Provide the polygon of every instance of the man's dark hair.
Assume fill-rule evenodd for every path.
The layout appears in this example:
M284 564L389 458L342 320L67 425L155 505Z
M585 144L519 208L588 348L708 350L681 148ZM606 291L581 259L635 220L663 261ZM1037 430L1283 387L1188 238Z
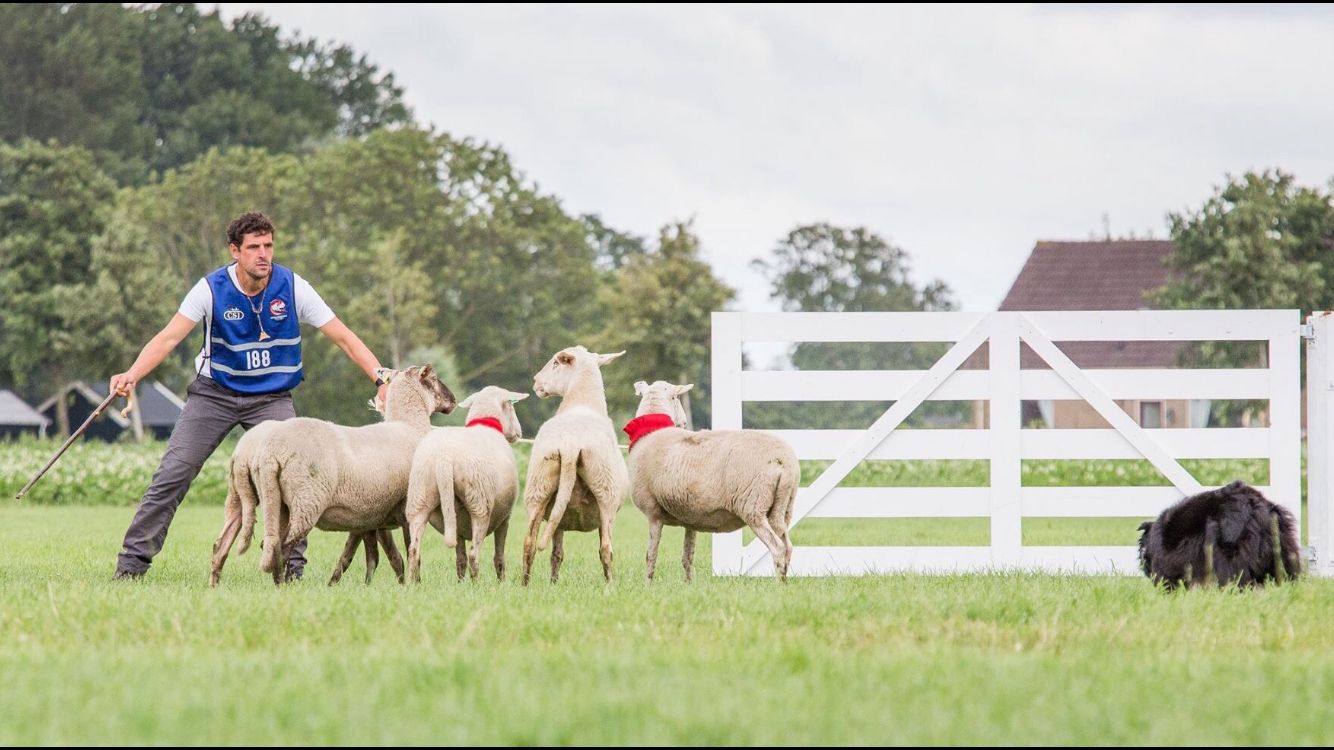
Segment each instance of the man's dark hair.
M227 236L229 245L241 246L245 234L275 234L274 224L263 214L258 212L246 212L239 216L230 223L227 229Z

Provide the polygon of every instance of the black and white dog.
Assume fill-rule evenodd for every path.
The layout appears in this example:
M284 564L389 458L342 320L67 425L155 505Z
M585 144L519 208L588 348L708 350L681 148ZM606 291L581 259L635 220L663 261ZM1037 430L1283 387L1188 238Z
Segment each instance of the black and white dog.
M1226 486L1188 497L1162 512L1157 519L1140 525L1139 554L1143 572L1156 583L1160 582L1170 589L1181 585L1192 586L1236 583L1240 586L1264 585L1270 578L1279 581L1294 578L1301 573L1299 530L1291 512L1267 499L1255 489L1239 480Z

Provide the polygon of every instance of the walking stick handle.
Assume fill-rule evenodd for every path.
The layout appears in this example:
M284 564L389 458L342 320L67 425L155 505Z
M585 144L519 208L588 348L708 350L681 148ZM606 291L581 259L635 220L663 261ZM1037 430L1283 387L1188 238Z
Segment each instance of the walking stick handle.
M110 404L119 395L113 390L106 398L78 429L69 436L43 467L19 492L14 498L20 500L54 464L66 450Z
M133 389L127 397L127 404L120 412L121 418L128 418L135 405L135 394Z

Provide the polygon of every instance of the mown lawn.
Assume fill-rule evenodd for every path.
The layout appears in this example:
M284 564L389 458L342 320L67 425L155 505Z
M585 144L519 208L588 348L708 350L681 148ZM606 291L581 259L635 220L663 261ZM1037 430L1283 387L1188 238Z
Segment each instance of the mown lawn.
M0 744L1188 744L1328 745L1334 737L1328 717L1334 689L1334 584L1318 579L1261 591L1159 592L1141 577L1063 577L1039 575L894 576L789 580L712 578L707 542L697 551L698 580L687 586L679 569L680 531L666 533L656 583L642 582L645 524L634 507L623 508L617 526L617 583L603 584L592 535L570 535L563 579L553 587L542 574L528 590L517 585L521 517L509 539L510 580L457 584L438 536L425 547L423 585L401 589L384 561L371 586L362 585L360 561L336 589L323 585L343 538L317 532L306 580L277 590L259 571L256 552L231 560L218 590L206 588L210 548L222 509L187 500L150 575L140 583L109 580L131 508L0 504Z

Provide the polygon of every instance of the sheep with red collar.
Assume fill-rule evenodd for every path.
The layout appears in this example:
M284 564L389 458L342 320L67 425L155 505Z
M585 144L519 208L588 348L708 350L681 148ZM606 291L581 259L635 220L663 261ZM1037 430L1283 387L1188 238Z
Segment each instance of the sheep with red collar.
M504 581L504 550L509 520L518 490L517 464L511 445L523 435L513 404L529 395L488 385L459 404L469 409L466 427L437 427L420 441L413 456L405 510L409 533L408 568L412 582L420 582L420 547L427 522L443 533L446 545L455 549L458 579L463 580L466 568L475 580L478 575L478 554L485 536L494 534L496 579ZM464 540L474 542L469 550Z
M636 418L624 428L631 440L629 455L632 501L649 519L646 579L652 582L663 525L685 527L683 561L686 579L691 580L695 532L727 533L748 525L772 553L778 578L785 580L793 549L788 532L800 478L800 465L793 449L781 440L766 433L747 430L690 431L683 428L685 416L679 397L694 387L658 381L651 385L639 380L634 387L641 399Z

